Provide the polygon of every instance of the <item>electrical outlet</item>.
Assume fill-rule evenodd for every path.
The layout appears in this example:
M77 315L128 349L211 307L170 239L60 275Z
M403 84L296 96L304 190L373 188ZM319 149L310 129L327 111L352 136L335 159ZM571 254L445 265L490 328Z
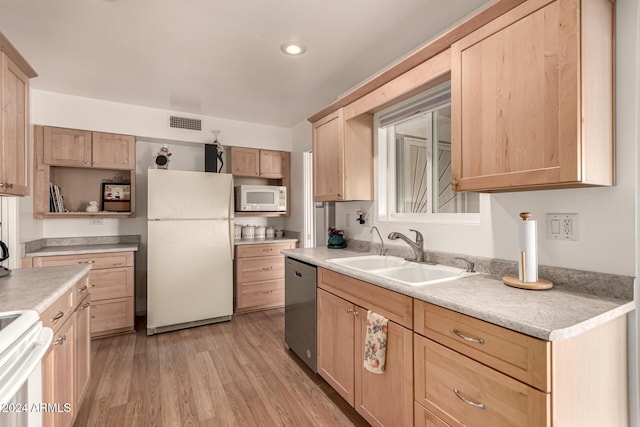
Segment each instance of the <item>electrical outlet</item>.
M579 240L579 229L578 214L576 213L567 214L563 213L548 213L546 216L546 235L548 240L564 240L575 241Z

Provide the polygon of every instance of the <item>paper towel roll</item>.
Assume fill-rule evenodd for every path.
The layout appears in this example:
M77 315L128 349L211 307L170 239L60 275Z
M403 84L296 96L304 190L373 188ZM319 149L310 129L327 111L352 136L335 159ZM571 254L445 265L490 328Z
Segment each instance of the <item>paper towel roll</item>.
M522 282L538 282L537 247L537 232L536 221L534 220L526 219L531 215L527 213L526 218L523 214L520 215L523 219L519 225L519 234L520 252L521 254L519 264L519 280ZM523 260L524 262L524 270L523 267Z

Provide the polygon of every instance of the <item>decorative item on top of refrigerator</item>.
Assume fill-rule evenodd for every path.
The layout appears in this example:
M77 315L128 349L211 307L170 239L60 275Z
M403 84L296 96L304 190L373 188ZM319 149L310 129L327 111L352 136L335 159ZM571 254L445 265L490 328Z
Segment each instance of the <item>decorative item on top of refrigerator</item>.
M520 216L522 220L518 225L519 243L519 258L518 277L510 276L503 277L503 282L510 286L526 289L539 290L548 289L553 286L552 282L538 277L537 242L537 222L531 219L531 212L521 212Z

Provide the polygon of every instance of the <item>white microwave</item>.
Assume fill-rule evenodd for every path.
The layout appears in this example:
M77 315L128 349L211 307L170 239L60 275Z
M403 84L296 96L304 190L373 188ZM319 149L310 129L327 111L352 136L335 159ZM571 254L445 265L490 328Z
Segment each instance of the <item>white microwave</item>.
M282 186L258 185L239 185L235 187L235 210L239 212L282 212L286 211L287 201L287 196L286 187Z

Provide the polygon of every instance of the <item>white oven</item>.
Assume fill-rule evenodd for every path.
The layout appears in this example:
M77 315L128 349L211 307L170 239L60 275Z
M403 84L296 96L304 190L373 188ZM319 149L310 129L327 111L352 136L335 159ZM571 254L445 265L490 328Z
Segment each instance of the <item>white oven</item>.
M50 328L43 327L37 312L30 310L0 313L0 426L23 427L21 426L38 427L42 426L42 376L41 361L52 340L53 334Z
M285 186L255 185L239 185L235 187L235 210L239 212L284 212L287 208L287 194Z

